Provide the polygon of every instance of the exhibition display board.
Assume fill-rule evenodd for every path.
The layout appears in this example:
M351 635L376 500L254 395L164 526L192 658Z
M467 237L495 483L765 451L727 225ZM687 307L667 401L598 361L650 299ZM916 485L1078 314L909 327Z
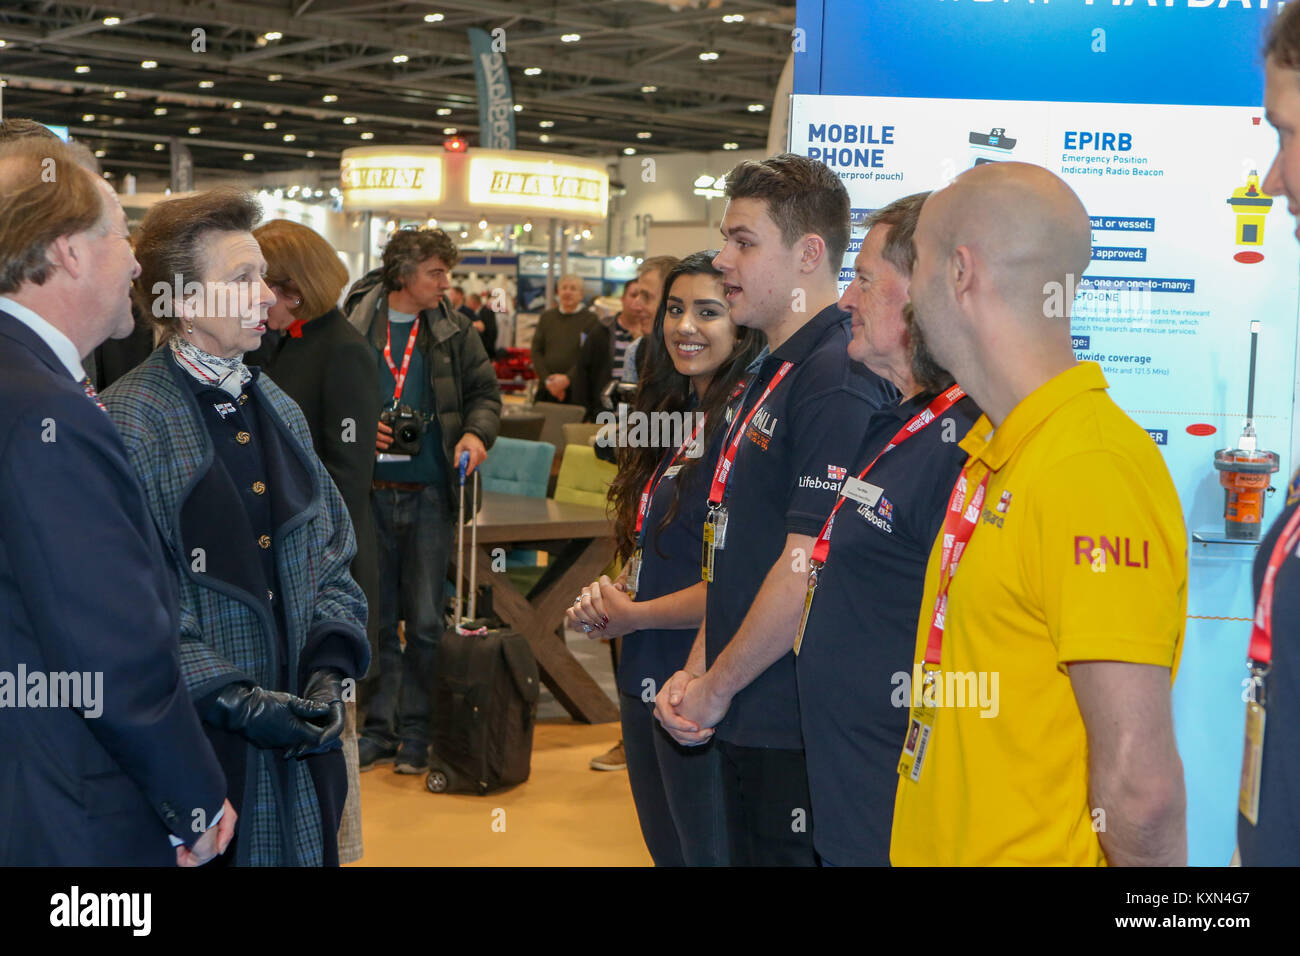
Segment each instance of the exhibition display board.
M1189 538L1189 600L1185 645L1174 694L1176 731L1187 779L1190 863L1225 865L1233 854L1243 721L1244 664L1253 610L1250 572L1257 547L1224 536L1224 494L1213 461L1216 450L1237 447L1246 414L1252 321L1260 330L1254 413L1260 447L1277 452L1281 464L1263 508L1265 529L1282 509L1292 468L1300 253L1285 200L1266 196L1261 186L1276 149L1276 134L1264 120L1262 42L1275 11L1259 4L1194 0L1148 4L956 0L800 0L789 149L825 162L843 178L854 208L854 234L840 280L848 283L868 212L906 194L937 188L976 164L1012 160L1039 164L1060 176L1079 194L1093 221L1093 263L1071 287L1044 291L1045 313L1063 316L1073 303L1071 327L1077 358L1101 364L1115 400L1159 444L1181 497Z

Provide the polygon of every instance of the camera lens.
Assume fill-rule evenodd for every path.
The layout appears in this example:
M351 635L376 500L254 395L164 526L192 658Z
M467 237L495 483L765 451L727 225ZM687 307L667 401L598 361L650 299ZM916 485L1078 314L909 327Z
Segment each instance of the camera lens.
M413 424L406 424L398 427L397 434L401 441L406 444L412 444L419 436L419 431Z

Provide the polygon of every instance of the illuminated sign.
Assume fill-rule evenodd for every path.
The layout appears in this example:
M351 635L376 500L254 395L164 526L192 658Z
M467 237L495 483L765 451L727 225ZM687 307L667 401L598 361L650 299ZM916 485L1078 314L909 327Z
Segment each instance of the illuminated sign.
M546 161L527 161L488 156L470 156L468 199L471 204L529 209L557 214L566 213L576 217L605 218L608 193L608 176L602 167L570 165Z
M371 208L384 205L436 204L442 200L444 183L442 150L431 150L427 153L410 149L399 151L380 149L372 152L364 148L353 154L351 150L342 159L340 173L344 208Z

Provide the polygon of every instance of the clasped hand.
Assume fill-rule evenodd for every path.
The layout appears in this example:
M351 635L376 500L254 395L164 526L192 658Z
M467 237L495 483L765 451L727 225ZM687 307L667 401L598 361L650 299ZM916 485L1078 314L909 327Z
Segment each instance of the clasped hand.
M654 715L673 739L683 746L697 746L707 742L729 708L730 698L716 693L707 675L696 675L681 669L672 675L656 697Z

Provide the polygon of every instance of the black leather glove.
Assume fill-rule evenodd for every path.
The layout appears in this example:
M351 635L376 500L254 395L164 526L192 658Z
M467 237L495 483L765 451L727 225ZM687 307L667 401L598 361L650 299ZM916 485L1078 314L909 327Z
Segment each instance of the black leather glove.
M306 700L328 706L329 716L320 738L320 750L329 749L329 745L340 738L345 727L346 718L343 697L343 686L344 674L336 668L321 668L312 672L303 691L303 696Z
M284 748L288 757L299 756L319 748L323 728L308 721L326 721L331 714L328 704L307 700L285 692L272 691L247 683L233 683L222 689L204 717L208 722L222 729L240 733L256 746L266 749Z

